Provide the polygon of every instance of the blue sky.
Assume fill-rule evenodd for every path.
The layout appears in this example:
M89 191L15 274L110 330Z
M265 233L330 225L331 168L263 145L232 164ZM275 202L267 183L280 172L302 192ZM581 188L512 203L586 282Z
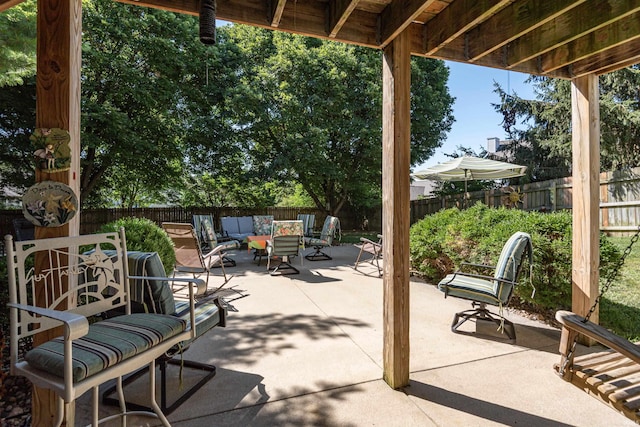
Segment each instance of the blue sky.
M413 171L418 171L422 168L440 163L449 159L445 154L452 154L458 146L468 147L477 152L482 148L486 148L486 139L490 137L506 138L505 133L501 126L502 116L496 112L491 104L499 101L498 95L494 93L494 81L498 83L505 89L515 93L522 98L531 99L535 97L533 87L525 82L529 75L521 73L447 61L446 65L450 68L450 73L448 85L450 93L455 99L453 110L455 121L443 144L429 160L422 165L414 167Z

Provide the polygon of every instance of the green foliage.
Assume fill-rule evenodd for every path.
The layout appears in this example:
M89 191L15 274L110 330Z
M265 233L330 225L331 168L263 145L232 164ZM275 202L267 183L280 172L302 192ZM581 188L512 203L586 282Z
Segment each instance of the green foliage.
M512 140L520 142L510 149L511 158L514 162L528 166L527 177L531 182L569 176L572 159L571 140L571 81L565 80L533 76L528 80L535 85L537 96L535 100L526 100L514 94L506 93L497 83L495 92L500 96L501 101L493 107L504 116L503 126ZM600 103L600 136L601 170L613 170L630 168L640 164L640 95L637 90L640 83L640 66L635 65L599 77Z
M230 38L240 49L243 57L241 85L233 102L233 110L244 140L253 172L264 180L277 180L284 184L294 181L300 183L318 207L336 215L346 203L358 208L379 204L381 189L382 150L380 145L382 120L381 55L379 51L338 43L237 25L228 28ZM412 63L412 162L417 163L425 160L441 142L451 125L451 98L446 87L448 71L441 61L415 59Z
M24 83L25 79L36 76L36 0L28 0L13 6L0 14L0 87L7 86L20 85Z
M436 283L459 266L461 262L495 265L504 244L515 231L522 231L531 234L534 250L533 269L530 283L528 274L521 274L521 286L516 287L515 294L521 300L547 310L571 309L571 266L572 262L571 229L572 220L570 212L539 213L501 208L493 209L479 203L462 212L456 208L447 209L426 217L412 226L410 233L411 268L419 272L430 282ZM600 241L601 259L600 272L602 276L607 274L620 256L620 251L602 234ZM531 298L532 290L531 283L536 289L535 298Z
M173 243L164 230L153 222L145 218L141 218L130 217L120 219L102 226L98 231L99 233L119 231L120 227L124 227L127 242L127 250L131 251L154 252L158 253L167 274L172 274L176 261Z
M35 100L36 94L35 77L24 78L23 84L12 86L0 87L0 144L3 148L0 152L0 186L12 188L19 193L23 192L28 186L32 185L35 179L34 173L33 148L29 140L35 121Z
M304 187L300 183L283 186L273 183L274 191L278 191L278 200L275 206L288 207L313 207L314 205L313 200L304 189Z
M81 156L80 197L84 208L145 206L154 203L172 203L238 206L264 206L277 204L283 197L293 197L294 203L312 204L336 215L344 205L365 209L380 204L382 155L381 148L382 98L381 53L377 50L232 24L218 27L216 46L199 43L197 17L119 3L108 0L83 1ZM411 164L424 162L440 144L453 121L451 106L453 101L446 86L448 71L442 61L412 58L411 109L412 113ZM32 132L35 122L35 84L23 76L15 82L20 90L0 87L0 142L8 149L0 155L0 178L18 190L32 180L33 168L24 165L32 157L26 136ZM19 40L35 42L35 26L35 0L28 0L0 15L0 34L7 33L11 51L35 59L34 46ZM281 189L299 183L293 196L266 188L266 183L277 183ZM0 52L0 65L19 69L17 63L5 63Z

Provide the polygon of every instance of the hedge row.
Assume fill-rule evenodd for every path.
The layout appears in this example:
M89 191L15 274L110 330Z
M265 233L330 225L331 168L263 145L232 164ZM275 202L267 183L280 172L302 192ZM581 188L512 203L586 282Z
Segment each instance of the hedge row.
M462 211L456 208L447 209L426 217L412 226L410 232L411 269L418 272L428 281L434 284L453 271L463 262L495 265L505 241L517 230L531 234L534 253L531 283L527 274L520 274L520 286L516 286L515 295L523 301L533 304L544 310L571 309L572 217L569 211L548 213L532 212L502 208L489 208L480 202L469 209ZM605 277L622 253L602 234L600 240L600 276ZM532 284L537 290L532 300Z

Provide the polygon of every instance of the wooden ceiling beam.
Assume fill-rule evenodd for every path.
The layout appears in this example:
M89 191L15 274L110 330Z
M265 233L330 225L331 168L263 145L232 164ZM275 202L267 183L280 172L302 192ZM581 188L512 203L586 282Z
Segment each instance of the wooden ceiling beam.
M480 58L491 53L531 31L565 13L572 8L587 0L527 0L515 2L500 11L492 17L471 30L465 35L468 60L473 63Z
M380 18L380 28L378 44L383 48L401 32L406 28L429 6L436 0L394 0L382 12Z
M293 7L285 8L277 28L278 30L313 37L329 39L326 26L326 3L320 2L300 2ZM227 1L219 1L217 5L217 18L226 21L272 29L271 11L267 2L259 0L229 0ZM355 9L342 27L340 33L339 41L374 48L381 48L376 38L378 22L376 14ZM118 2L161 9L185 14L198 15L199 11L199 0L116 0Z
M435 54L428 56L433 58L447 60L464 63L468 63L464 56L463 51L464 40L458 38L451 43L438 50ZM537 60L532 60L521 63L511 70L529 74L540 75L545 75L551 77L556 77L566 79L572 78L569 72L566 68L551 71L543 74L540 69ZM503 56L500 51L496 51L482 57L475 61L473 65L478 65L500 69L505 69ZM418 52L413 54L420 55Z
M329 7L329 13L327 33L330 38L335 38L340 30L347 21L359 2L359 0L330 0Z
M154 8L173 12L199 16L199 0L144 0L140 1L134 0L114 0L118 2L139 6ZM220 3L217 6L217 15L220 16Z
M440 48L453 40L483 21L511 2L511 0L459 0L452 3L432 19L428 21L424 24L425 54L430 55L434 53Z
M287 0L271 0L271 14L270 18L272 27L278 27L283 14L284 10Z
M574 63L567 67L565 67L572 77L579 77L591 73L602 74L632 65L639 62L640 54L640 37L621 45L614 47L585 59Z
M606 26L542 55L540 59L540 66L542 71L549 71L563 67L609 49L640 37L640 12L636 12L612 24Z
M594 0L582 4L572 9L565 14L547 23L509 43L506 55L506 65L508 69L520 63L534 58L579 38L591 32L611 24L616 21L640 10L640 0L621 0L613 2L609 0Z
M0 12L2 12L18 4L23 2L25 0L0 0Z

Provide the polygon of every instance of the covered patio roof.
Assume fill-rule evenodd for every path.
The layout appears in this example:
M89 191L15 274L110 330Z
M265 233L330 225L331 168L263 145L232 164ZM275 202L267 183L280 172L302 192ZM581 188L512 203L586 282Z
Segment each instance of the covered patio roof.
M412 55L449 60L554 77L571 78L593 73L602 74L640 62L640 1L628 0L362 0L218 0L217 5L218 19L381 49L386 47L398 34L406 29L410 31L410 50ZM117 0L125 3L146 6L195 15L199 13L200 0Z

